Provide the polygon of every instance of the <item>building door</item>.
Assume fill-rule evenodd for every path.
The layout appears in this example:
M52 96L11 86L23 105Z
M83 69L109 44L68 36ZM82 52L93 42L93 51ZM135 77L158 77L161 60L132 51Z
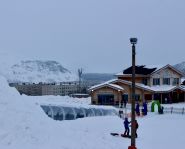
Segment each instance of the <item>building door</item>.
M161 94L160 93L156 93L155 95L154 93L154 100L156 100L160 101L161 99Z
M99 95L98 96L98 104L101 105L114 105L114 95L112 94L101 94Z
M146 97L144 97L146 101L148 101L152 100L152 94L145 94L144 96Z
M123 94L122 97L121 104L121 108L122 106L126 107L126 105L128 102L128 94Z
M185 94L184 93L180 93L179 96L179 102L184 102L185 97L184 96Z
M178 96L177 92L172 92L172 101L173 103L177 103L178 101Z
M128 94L123 94L122 97L122 104L124 102L128 102Z

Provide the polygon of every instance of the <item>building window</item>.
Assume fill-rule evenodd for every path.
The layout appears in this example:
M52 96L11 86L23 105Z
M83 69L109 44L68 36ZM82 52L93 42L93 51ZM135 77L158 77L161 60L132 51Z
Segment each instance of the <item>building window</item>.
M147 79L145 78L142 79L142 84L147 85L148 83Z
M173 85L179 85L179 78L174 78L173 83Z
M170 85L170 78L163 78L163 84L166 85Z
M135 101L139 101L140 99L140 95L139 94L135 94Z
M160 85L160 78L153 78L153 85Z
M114 95L112 94L102 94L98 95L98 104L103 105L113 105L114 103Z

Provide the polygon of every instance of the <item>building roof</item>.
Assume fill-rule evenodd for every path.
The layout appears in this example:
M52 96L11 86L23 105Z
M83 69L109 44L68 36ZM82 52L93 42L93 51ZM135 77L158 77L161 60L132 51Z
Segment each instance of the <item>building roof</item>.
M181 80L181 84L184 85L185 85L185 78L182 78Z
M136 88L138 88L152 92L154 91L150 89L149 86L146 86L142 84L138 83L135 84ZM118 82L129 85L130 85L131 87L132 83L131 81L128 81L120 79L115 79L110 83L114 83Z
M135 66L135 73L138 74L142 75L146 75L150 74L156 70L158 68L148 68L144 65L140 65L142 66ZM123 74L132 74L132 66L128 68L123 71Z
M185 74L174 67L168 64L160 68L153 72L152 73L151 75L157 72L167 68L169 67L170 68L179 74L183 77L184 75Z
M136 70L135 69L136 75L140 75L142 76L145 75L145 76L148 75L152 74L151 73L156 71L162 68L163 67L165 66L163 65L164 66L155 65L151 66L150 64L150 66L142 65L139 65L135 66ZM132 75L132 66L131 66L127 68L121 72L117 73L116 76L121 76L119 75L124 76L128 76Z
M113 82L118 79L113 79L108 81L107 81L103 83L93 86L87 90L94 90L104 87L108 87L112 88L116 90L124 90L124 88L118 85L114 84L111 83Z
M178 86L180 87L176 86L168 85L152 86L152 87L139 83L137 83L135 84L136 88L139 88L147 91L154 92L170 92L176 89L179 89L185 91L185 86ZM109 81L108 81L104 83L91 87L89 90L93 90L98 89L103 87L108 86L115 89L119 90L123 90L125 89L120 86L112 83L116 83L118 82L129 85L130 85L131 87L132 83L133 82L119 79L114 79Z
M182 76L184 76L184 74L183 73L172 66L168 64L166 65L147 65L149 66L143 65L138 65L134 67L136 68L135 72L137 76L141 75L142 76L151 75L157 72L167 68L168 67L170 68ZM132 66L126 69L122 71L124 72L120 72L115 75L118 76L131 76L132 74Z

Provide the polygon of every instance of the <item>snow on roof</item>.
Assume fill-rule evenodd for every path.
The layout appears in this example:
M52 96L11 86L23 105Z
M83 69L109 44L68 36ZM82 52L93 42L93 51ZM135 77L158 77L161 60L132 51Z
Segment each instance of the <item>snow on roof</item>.
M181 85L180 87L184 92L185 90L185 85Z
M179 89L185 91L185 88L181 87L183 86L178 87L178 86L167 85L163 85L151 86L152 87L148 86L147 86L143 84L136 83L136 85L137 85L146 89L156 92L167 92L172 91L176 89Z
M136 83L135 86L136 84L136 88L141 88L145 90L154 91L150 89L150 87L140 83ZM118 79L120 80L117 81L122 82L126 84L131 85L132 85L132 82L130 81Z
M118 79L112 79L110 80L97 85L95 85L88 89L91 90L93 88L95 88L103 85L108 84Z
M120 89L120 90L124 90L124 88L118 85L112 84L108 84L111 85L113 87Z
M155 64L153 65L145 65L146 68L155 68L159 69L167 65L159 64Z
M103 83L93 86L90 88L89 89L89 90L93 90L101 87L107 86L120 90L124 90L124 88L118 85L114 84L111 83L115 81L118 79L113 79L108 81L107 81Z
M177 87L179 86L166 85L154 86L150 86L152 87L139 83L134 84L136 85L136 88L141 88L145 90L147 90L151 92L167 92L172 91L176 89L179 89L185 91L185 86L182 86L184 85ZM132 83L133 82L119 79L113 79L111 80L110 80L104 83L97 85L94 86L89 89L89 90L93 90L101 87L106 86L112 87L118 89L123 90L125 89L120 86L112 83L120 82L130 85L132 85Z
M185 78L181 78L181 82L182 84L185 80Z
M120 72L119 72L115 74L116 76L123 75L124 75L122 71Z
M175 87L177 86L165 85L162 85L158 86L154 86L150 87L151 89L152 90L156 92L164 92L171 91L177 88Z

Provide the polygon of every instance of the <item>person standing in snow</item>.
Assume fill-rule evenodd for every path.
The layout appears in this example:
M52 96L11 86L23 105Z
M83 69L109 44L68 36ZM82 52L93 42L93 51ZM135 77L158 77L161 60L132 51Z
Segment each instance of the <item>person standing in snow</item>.
M137 138L138 137L137 130L139 126L137 121L136 119L134 123L135 131L135 137Z
M143 104L143 110L142 111L144 116L147 115L147 103L145 101Z
M137 116L140 116L140 106L138 102L136 105L136 107L135 109Z
M129 124L132 122L129 122L127 116L124 121L124 125L125 129L124 136L129 136L130 129L129 128Z
M127 99L124 99L123 103L124 101L124 107L125 109L128 101L127 100Z

